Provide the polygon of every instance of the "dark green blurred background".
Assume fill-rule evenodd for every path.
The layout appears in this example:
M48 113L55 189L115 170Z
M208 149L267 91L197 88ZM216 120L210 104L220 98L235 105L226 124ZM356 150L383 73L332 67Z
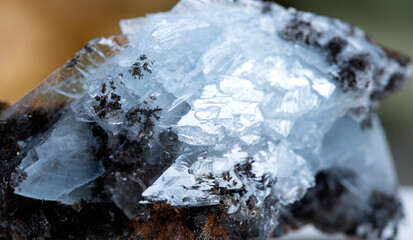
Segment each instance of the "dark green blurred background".
M57 68L61 66L90 40L97 37L114 35L120 33L118 21L123 18L137 17L150 13L169 10L178 0L24 0L0 0L0 101L16 102ZM342 19L365 30L377 41L383 44L399 50L413 56L413 0L281 0L277 2L285 6L291 6L301 10L305 10ZM413 112L410 105L413 100L413 84L409 83L403 91L393 96L383 102L379 111L390 142L400 179L402 184L413 184Z

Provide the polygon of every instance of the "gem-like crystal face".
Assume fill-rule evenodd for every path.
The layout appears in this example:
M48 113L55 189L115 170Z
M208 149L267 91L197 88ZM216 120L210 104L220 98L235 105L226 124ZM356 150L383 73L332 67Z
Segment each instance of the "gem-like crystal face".
M19 144L25 151L14 175L16 182L15 193L30 198L60 202L71 205L83 200L94 203L113 201L130 219L143 214L145 206L160 203L177 207L222 206L227 216L235 221L255 221L253 227L261 230L256 239L263 239L276 229L297 201L308 198L307 190L320 186L317 176L327 171L350 172L342 178L337 173L338 185L347 190L341 195L349 200L336 199L340 214L347 210L346 217L354 222L371 208L371 200L375 193L393 197L397 190L397 182L383 130L375 113L377 100L400 88L409 74L408 60L372 43L361 30L338 20L283 8L278 5L249 0L235 1L219 1L183 0L170 12L150 15L145 18L122 20L121 25L129 44L119 48L106 60L92 68L78 63L79 59L69 62L67 68L80 73L57 84L42 85L41 96L49 96L48 102L61 103L61 116L57 122L40 136L27 139ZM359 234L376 235L369 222L360 221ZM21 110L24 104L20 103L3 114L3 118ZM398 216L391 215L380 231L398 221ZM87 54L92 54L92 49L86 49ZM350 213L355 209L363 213ZM317 209L328 214L328 210Z

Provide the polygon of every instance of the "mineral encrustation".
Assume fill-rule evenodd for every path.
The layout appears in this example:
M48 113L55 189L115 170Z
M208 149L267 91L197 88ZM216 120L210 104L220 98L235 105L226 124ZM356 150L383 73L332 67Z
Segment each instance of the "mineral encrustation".
M146 17L121 21L122 35L92 40L72 59L16 104L3 111L0 118L0 204L0 239L259 239L286 234L289 229L311 223L324 232L340 232L359 239L392 239L396 237L398 223L403 214L397 194L397 179L383 130L375 112L379 100L400 89L410 74L409 57L379 46L361 30L339 20L284 8L276 4L252 0L182 0L170 12L153 14Z

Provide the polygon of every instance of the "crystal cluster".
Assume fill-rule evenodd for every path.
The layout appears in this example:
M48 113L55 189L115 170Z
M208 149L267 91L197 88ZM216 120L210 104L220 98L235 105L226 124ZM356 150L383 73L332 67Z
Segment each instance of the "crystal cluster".
M1 114L2 201L2 236L60 238L72 237L95 239L103 238L158 239L167 236L178 239L265 239L272 234L278 236L286 233L286 229L310 223L327 232L342 232L361 239L389 239L394 238L402 211L397 195L397 179L383 131L375 112L380 99L401 88L410 74L409 59L401 54L378 46L361 30L338 20L285 8L276 4L250 0L182 0L169 12L121 21L123 35L92 41L61 69L54 73L41 86ZM23 205L35 206L37 210L30 213ZM95 224L85 218L96 213ZM112 226L104 229L97 224ZM81 225L81 230L70 230Z

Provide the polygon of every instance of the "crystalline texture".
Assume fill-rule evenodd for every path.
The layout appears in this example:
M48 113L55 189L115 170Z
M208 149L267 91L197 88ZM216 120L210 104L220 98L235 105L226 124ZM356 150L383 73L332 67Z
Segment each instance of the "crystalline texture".
M363 31L338 20L283 8L279 5L250 0L182 0L171 12L155 14L142 18L120 21L124 36L93 41L62 69L53 75L34 91L0 116L5 121L21 116L41 105L57 112L45 128L26 137L21 133L16 148L22 148L21 154L7 155L16 168L13 174L14 193L34 199L54 201L75 206L86 202L92 206L111 206L98 213L123 223L122 214L130 219L130 223L116 225L126 238L174 237L179 238L205 238L209 237L264 239L272 233L283 235L285 229L310 223L327 232L342 232L359 238L386 239L394 236L402 212L397 197L397 180L383 131L375 112L379 99L402 87L410 72L408 58L374 44ZM181 229L170 236L168 229ZM121 210L121 214L115 214L113 208ZM75 213L73 221L80 221ZM167 225L158 223L167 219Z
M91 131L85 123L77 122L72 118L60 122L50 135L49 139L39 146L32 149L22 161L20 165L20 170L24 170L24 172L27 176L15 191L20 194L29 197L38 198L39 194L43 200L58 200L64 203L73 203L73 201L63 200L63 197L78 187L82 186L103 174L104 170L100 162L94 158L91 151L94 140L91 136Z

